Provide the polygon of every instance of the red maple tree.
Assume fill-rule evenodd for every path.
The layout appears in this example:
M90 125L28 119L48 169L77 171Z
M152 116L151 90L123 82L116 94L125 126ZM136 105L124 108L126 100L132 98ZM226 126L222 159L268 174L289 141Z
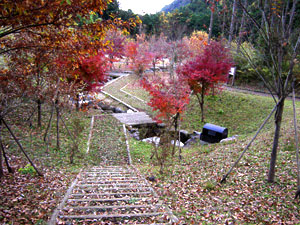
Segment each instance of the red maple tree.
M229 50L225 48L222 42L212 41L210 45L205 46L203 53L195 57L193 60L189 61L182 66L177 69L177 73L179 74L181 80L187 82L190 88L197 97L200 105L201 111L201 121L204 122L204 98L209 92L209 90L216 87L216 85L227 80L227 76L231 66L232 66L232 62Z
M149 51L149 44L146 40L145 35L137 35L137 40L135 41L131 41L127 43L125 53L126 57L130 60L130 67L137 75L142 76L142 75L146 69L150 68L150 66L152 62L153 55L154 54Z

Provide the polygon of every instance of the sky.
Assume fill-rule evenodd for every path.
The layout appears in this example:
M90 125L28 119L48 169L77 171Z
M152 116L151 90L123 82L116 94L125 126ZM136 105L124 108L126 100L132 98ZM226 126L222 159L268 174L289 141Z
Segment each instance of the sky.
M175 0L118 0L119 4L120 2L120 7L122 10L126 10L131 9L134 13L139 14L153 14L160 11L164 6L169 4L173 2Z

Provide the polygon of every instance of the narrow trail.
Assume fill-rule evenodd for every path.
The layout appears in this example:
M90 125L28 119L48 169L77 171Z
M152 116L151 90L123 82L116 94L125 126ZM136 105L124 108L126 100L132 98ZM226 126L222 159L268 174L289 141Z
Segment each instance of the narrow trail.
M222 86L224 89L232 92L236 92L248 94L257 95L262 96L271 97L273 96L269 93L264 92L262 91L258 91L242 88L241 88L234 86L229 86L226 85ZM298 97L296 96L295 100L298 101L300 101L300 97ZM292 97L290 96L286 98L289 100L292 100Z
M95 125L92 136L91 147L94 148L96 143L102 143L101 147L97 147L98 155L103 163L99 165L84 169L80 172L69 188L60 204L54 212L48 225L60 224L172 224L178 220L162 202L149 183L134 166L127 164L128 160L120 150L119 145L117 140L113 140L113 136L107 135L111 132L105 132L99 124L106 122L103 116L93 116ZM116 124L110 124L105 128L111 130L116 129ZM94 135L98 133L103 134L99 139L95 140ZM107 148L103 147L103 142L106 142Z

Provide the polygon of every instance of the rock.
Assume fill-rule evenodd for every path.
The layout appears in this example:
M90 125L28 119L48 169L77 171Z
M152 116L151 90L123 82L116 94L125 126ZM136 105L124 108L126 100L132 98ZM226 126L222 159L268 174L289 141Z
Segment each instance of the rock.
M223 143L231 141L236 141L238 136L239 135L234 135L234 136L227 138L221 140L220 143Z
M177 139L175 145L177 147L184 147L184 144L183 143L178 141ZM174 144L174 140L172 140L171 142L172 146Z
M130 132L130 136L136 139L136 140L140 140L140 134L138 130L133 131L135 130L131 131Z
M156 180L155 176L153 175L149 177L146 177L146 179L152 182L155 182Z
M190 135L188 132L189 131L184 130L180 130L180 140L183 144L184 143L189 139L190 139L191 136Z
M165 128L167 126L163 123L158 123L157 126L159 128Z
M192 136L191 138L187 140L184 144L185 144L184 147L190 147L191 145L196 143L199 142L200 139L196 137L198 136Z
M123 113L125 112L121 109L117 107L115 107L114 109L113 107L113 112L116 113Z
M112 110L112 107L101 102L99 102L98 105L102 110Z
M192 135L193 136L195 137L196 135L200 140L201 132L195 131L194 131Z
M155 144L156 148L158 146L160 142L160 138L158 137L152 137L144 139L141 141L153 144Z

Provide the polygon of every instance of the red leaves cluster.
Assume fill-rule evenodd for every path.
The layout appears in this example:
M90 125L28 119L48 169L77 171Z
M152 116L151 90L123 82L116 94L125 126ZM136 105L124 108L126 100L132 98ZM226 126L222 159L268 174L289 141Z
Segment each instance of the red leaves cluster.
M141 82L143 88L148 91L151 96L151 98L148 105L152 107L153 111L160 111L156 117L159 121L159 118L163 119L168 119L177 114L177 113L182 114L186 109L187 104L188 106L189 100L190 90L187 85L180 83L180 80L167 81L157 77L150 81L147 79L143 79Z
M99 52L97 55L84 58L83 57L79 59L78 65L79 69L75 72L79 74L79 75L78 79L84 82L88 91L93 90L98 87L103 85L107 78L105 74L108 69L110 65L103 52Z
M149 66L152 61L153 57L153 52L152 54L149 50L149 46L148 42L146 42L144 34L140 36L137 36L137 40L136 42L132 41L127 44L125 49L126 55L126 56L130 61L130 66L131 68L136 74L141 75Z
M177 73L180 74L181 79L188 83L191 89L195 94L203 92L207 94L208 90L213 87L220 82L223 82L227 80L228 73L232 64L231 58L229 54L229 50L224 47L221 42L212 41L210 45L205 46L203 53L197 56L192 60L188 62L181 67L177 69Z

